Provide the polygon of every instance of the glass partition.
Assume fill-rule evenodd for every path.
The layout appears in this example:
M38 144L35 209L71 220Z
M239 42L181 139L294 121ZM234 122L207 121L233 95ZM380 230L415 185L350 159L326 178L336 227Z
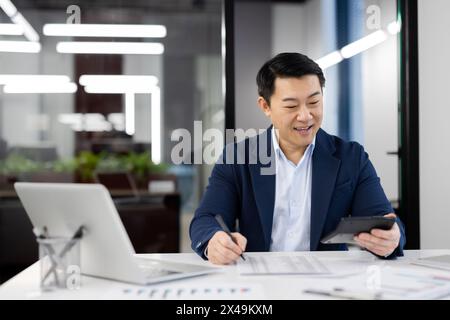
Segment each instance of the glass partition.
M0 215L11 217L11 208L5 204L18 202L13 187L15 181L38 182L103 183L108 187L116 203L126 227L132 225L134 229L126 228L137 252L161 252L190 251L187 233L188 223L203 191L205 178L209 169L191 160L198 144L191 143L183 151L182 162L173 160L172 151L180 142L176 133L185 130L193 135L195 122L201 123L204 131L211 128L224 132L224 110L222 42L222 0L170 1L161 0L143 1L103 1L1 0L0 14ZM163 196L167 198L159 205L177 212L170 220L156 205L131 219L124 198L141 198L146 196L152 197ZM154 239L149 238L153 232L141 219L143 215L154 211L161 215L149 221L158 232ZM16 233L25 232L30 239L31 227L22 221ZM18 235L0 234L1 238L16 243ZM160 243L168 243L169 239L175 243L170 249Z

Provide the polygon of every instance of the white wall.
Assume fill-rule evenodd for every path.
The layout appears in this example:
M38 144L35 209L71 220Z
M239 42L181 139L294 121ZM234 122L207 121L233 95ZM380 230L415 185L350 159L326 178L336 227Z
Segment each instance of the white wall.
M450 86L448 75L450 71L450 39L448 35L450 28L450 21L448 17L450 10L450 0L419 0L419 92L420 96L419 105L420 145L420 212L421 248L450 248L450 207L449 203L450 193L450 132L449 128L450 110L450 103L448 97Z
M235 124L236 128L249 129L265 129L270 126L270 122L257 105L257 95L256 77L257 73L264 62L271 58L271 8L270 3L263 3L241 2L237 1L235 5L235 113Z
M306 20L306 16L307 12L305 10L304 5L294 4L274 4L271 6L272 10L271 14L272 24L272 56L282 52L306 52L307 48L307 41L308 28L304 27Z

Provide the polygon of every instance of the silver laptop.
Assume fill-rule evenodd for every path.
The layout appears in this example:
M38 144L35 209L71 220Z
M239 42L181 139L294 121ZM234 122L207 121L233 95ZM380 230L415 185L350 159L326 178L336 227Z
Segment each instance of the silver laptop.
M47 227L50 236L72 236L80 226L84 226L86 231L81 241L81 272L87 275L140 284L150 284L165 281L197 276L215 272L218 268L143 258L137 258L132 245L109 193L103 185L97 184L32 183L15 183L15 189L33 225L40 228Z

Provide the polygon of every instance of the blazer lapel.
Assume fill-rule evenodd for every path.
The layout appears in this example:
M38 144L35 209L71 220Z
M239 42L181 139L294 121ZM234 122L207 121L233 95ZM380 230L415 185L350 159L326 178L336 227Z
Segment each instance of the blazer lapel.
M313 155L312 173L311 208L311 222L310 245L311 252L317 250L330 203L331 197L333 193L341 161L333 156L335 148L330 139L321 128L317 134L316 143Z
M268 251L270 247L270 241L272 229L274 204L275 202L275 186L276 182L275 177L275 155L271 139L271 128L270 128L259 136L258 146L262 146L264 143L267 148L262 151L263 157L267 157L266 161L261 161L260 154L259 152L257 158L258 160L256 164L250 164L249 167L252 183L253 190L264 235L265 245L265 251ZM258 152L258 150L250 147L249 152Z

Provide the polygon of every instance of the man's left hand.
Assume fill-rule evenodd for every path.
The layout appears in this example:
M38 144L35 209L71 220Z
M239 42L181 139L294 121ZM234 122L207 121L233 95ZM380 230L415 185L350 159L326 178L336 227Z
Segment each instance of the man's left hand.
M373 229L370 233L362 233L354 237L354 239L358 245L377 255L382 257L386 257L392 254L397 247L398 247L401 235L399 227L396 222L390 230ZM385 217L390 218L396 218L396 214L390 213L392 214L385 215Z

